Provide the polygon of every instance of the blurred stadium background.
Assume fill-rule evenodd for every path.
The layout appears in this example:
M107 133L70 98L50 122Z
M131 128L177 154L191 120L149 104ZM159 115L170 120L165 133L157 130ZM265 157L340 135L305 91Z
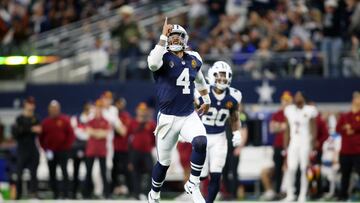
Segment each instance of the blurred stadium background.
M190 48L199 52L204 61L203 70L205 74L214 61L223 60L231 64L234 73L232 86L242 91L245 117L249 137L246 146L241 150L238 168L240 186L234 199L241 200L258 200L264 191L260 178L262 169L275 165L272 160L274 135L269 132L269 122L273 113L278 110L281 96L284 91L289 91L293 94L299 90L305 92L308 98L315 103L321 114L321 119L328 124L328 119L350 110L353 91L360 91L360 2L356 0L190 0L183 1L140 0L0 0L0 189L5 199L16 198L15 182L18 178L16 174L17 152L17 142L13 135L12 127L16 118L22 111L23 101L31 96L36 100L36 113L41 120L47 117L49 101L56 100L60 103L62 112L70 116L79 116L86 102L94 103L105 91L112 91L113 99L124 98L127 102L126 109L134 118L139 102L145 102L153 116L156 108L151 72L147 69L146 56L158 41L165 16L169 17L169 23L183 25L190 36L189 44ZM170 199L182 193L183 170L176 150L174 150L174 162L168 173L167 183L164 189L164 197ZM41 152L39 166L37 172L39 181L37 198L51 198L48 169L44 152L39 148ZM360 184L359 177L353 173L350 200L360 201ZM32 198L28 188L30 178L29 171L25 170L22 186L24 199ZM120 186L119 191L113 193L110 197L116 199L127 199L127 195ZM96 181L94 199L101 198L101 182ZM67 166L72 188L73 161L71 157ZM80 181L84 180L86 172L84 164L80 168ZM311 190L315 194L318 189L314 186ZM95 168L93 173L98 173L99 169ZM314 194L314 199L322 198ZM80 194L71 197L81 198Z

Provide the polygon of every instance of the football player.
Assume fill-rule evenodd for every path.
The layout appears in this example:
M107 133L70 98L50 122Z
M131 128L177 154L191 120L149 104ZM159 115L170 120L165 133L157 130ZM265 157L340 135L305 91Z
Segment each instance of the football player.
M227 140L225 132L225 124L229 119L233 134L232 143L234 147L236 147L243 143L240 131L241 125L239 115L239 105L243 96L240 91L234 88L230 87L230 85L232 78L232 69L226 62L220 61L216 61L208 72L208 77L210 85L209 92L211 103L208 113L203 115L201 118L206 130L208 143L206 160L204 166L201 176L202 177L208 176L210 172L210 180L208 188L208 195L206 199L206 203L213 203L220 188L220 180L223 168L225 164L228 149L227 148ZM201 97L199 99L200 104L204 102Z
M316 133L316 124L315 119L318 113L315 107L305 104L305 97L302 92L298 91L294 97L294 104L287 106L284 111L285 116L287 120L287 124L288 128L285 133L285 145L285 149L287 149L287 161L288 173L287 171L288 184L286 188L286 196L285 201L294 201L295 199L294 193L295 191L294 187L297 168L300 164L301 177L301 181L300 191L298 199L299 202L303 202L306 201L306 196L308 187L308 183L306 173L307 168L309 165L309 160L310 154L314 146L314 141Z
M204 77L200 69L202 64L202 60L199 54L193 51L187 51L187 43L189 38L185 29L179 25L175 25L167 24L166 18L163 28L162 34L158 43L148 56L148 67L153 73L156 85L156 90L159 106L159 111L157 119L157 126L154 133L156 137L157 158L157 162L153 168L152 177L152 187L148 195L148 203L154 203L159 202L160 196L160 190L165 179L166 173L171 161L171 151L177 142L179 135L185 140L192 143L191 164L191 173L189 179L184 186L185 190L191 197L195 203L206 203L199 189L200 175L205 160L207 143L205 128L200 119L198 114L207 113L211 101L207 89ZM199 91L205 103L196 112L194 106L194 91L195 88Z

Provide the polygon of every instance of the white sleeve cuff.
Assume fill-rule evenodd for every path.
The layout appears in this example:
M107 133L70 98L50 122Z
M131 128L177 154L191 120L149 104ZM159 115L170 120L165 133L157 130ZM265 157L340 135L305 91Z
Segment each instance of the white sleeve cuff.
M166 47L158 45L155 46L155 47L150 53L147 59L148 62L148 66L151 71L154 71L159 70L163 63L162 58L166 51Z
M203 99L204 104L211 104L211 100L209 94L204 95L202 97L202 101Z

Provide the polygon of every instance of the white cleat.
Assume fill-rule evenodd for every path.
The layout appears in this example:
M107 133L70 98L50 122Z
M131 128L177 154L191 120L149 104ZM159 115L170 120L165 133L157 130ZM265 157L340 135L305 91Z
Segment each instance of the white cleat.
M188 202L191 201L191 197L185 192L182 193L173 200L180 201L184 201Z
M148 203L159 203L160 202L159 199L156 199L151 196L151 192L149 192L148 195Z
M306 202L306 196L300 195L299 194L298 201L299 202Z
M283 200L282 198L282 202L294 202L295 200L295 196L291 195L288 195L290 196L286 196Z
M267 191L259 198L264 201L269 201L274 200L275 196L276 198L276 194L273 190L269 190Z
M187 181L185 185L184 184L184 188L186 192L186 193L190 195L194 203L205 203L205 200L202 195L200 191L199 184L195 184L190 182L191 181Z

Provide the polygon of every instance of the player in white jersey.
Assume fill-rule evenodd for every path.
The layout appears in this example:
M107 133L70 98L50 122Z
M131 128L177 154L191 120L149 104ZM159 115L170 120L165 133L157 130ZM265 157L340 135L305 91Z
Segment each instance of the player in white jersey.
M285 134L285 142L287 150L287 161L288 173L287 171L288 185L286 191L287 195L286 196L285 201L294 201L295 197L294 193L295 191L294 186L296 174L299 165L300 165L301 177L301 182L300 193L298 199L299 203L305 201L307 192L308 184L306 173L306 170L309 164L309 160L310 154L314 146L314 141L316 133L316 126L315 119L317 115L317 111L314 106L306 105L304 96L302 92L298 91L295 95L294 100L294 104L287 106L284 111L285 116L287 120L288 129Z
M227 153L227 141L225 133L225 125L227 121L229 121L233 132L233 137L232 141L234 148L242 143L240 129L239 107L242 97L242 95L240 91L234 88L230 87L230 85L232 78L232 71L230 66L226 62L218 61L208 70L208 77L210 85L209 92L211 103L208 113L202 116L202 121L206 129L208 143L206 160L201 175L203 177L210 175L210 182L208 188L208 195L206 199L206 203L213 203L220 188L220 180L223 168L225 164ZM204 102L199 98L200 104Z

